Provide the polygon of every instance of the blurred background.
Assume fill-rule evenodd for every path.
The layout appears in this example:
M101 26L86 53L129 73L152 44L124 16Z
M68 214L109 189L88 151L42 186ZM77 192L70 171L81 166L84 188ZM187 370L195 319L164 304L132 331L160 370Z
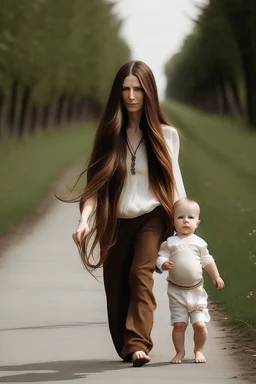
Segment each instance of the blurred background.
M209 294L226 312L225 321L234 324L253 338L256 334L256 201L256 2L252 0L77 0L0 0L0 234L14 233L16 224L29 212L33 212L54 181L72 165L82 169L89 153L96 125L117 69L125 62L131 59L143 60L151 67L155 75L163 108L170 121L180 132L181 142L180 162L188 196L198 200L202 209L201 223L198 234L205 238L226 283L226 289L217 293L206 276ZM79 174L75 171L72 180Z

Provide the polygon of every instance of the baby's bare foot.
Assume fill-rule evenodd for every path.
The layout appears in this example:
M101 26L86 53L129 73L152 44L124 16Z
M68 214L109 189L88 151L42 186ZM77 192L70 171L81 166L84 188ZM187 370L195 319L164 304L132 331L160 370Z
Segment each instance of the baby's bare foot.
M173 359L172 359L170 363L173 364L180 364L182 361L185 355L185 352L178 352Z
M205 357L201 351L196 351L195 354L195 363L204 363L206 362L206 358Z

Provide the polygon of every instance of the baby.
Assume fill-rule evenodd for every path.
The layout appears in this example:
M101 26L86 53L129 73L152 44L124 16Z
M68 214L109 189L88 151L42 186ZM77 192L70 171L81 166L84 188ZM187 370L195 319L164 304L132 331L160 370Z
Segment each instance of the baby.
M207 361L202 352L207 336L207 331L206 324L210 319L207 307L207 294L203 287L203 268L209 273L216 288L221 290L224 286L224 282L220 276L216 265L213 258L208 251L206 242L194 233L200 222L199 218L200 212L200 208L197 202L188 198L185 198L177 201L174 205L174 224L176 235L168 238L162 243L156 263L157 270L161 272L165 271L169 271L167 279L168 283L168 287L167 291L169 299L169 306L171 314L171 323L173 327L172 337L176 353L170 363L181 363L185 355L185 349L184 345L186 328L190 318L194 331L194 354L196 363L203 363Z

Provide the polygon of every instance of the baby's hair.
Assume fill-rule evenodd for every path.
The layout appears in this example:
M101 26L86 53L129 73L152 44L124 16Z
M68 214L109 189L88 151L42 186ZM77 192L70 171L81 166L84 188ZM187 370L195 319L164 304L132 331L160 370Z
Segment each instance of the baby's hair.
M200 213L200 207L197 201L194 200L188 197L187 197L180 199L175 202L173 206L173 208L174 212L177 207L178 206L183 203L187 203L196 205L198 207L199 215Z

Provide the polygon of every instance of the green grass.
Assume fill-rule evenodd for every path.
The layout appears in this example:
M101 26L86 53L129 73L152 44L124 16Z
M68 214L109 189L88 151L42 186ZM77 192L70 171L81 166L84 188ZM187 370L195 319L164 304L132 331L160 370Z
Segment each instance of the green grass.
M78 162L85 163L86 157L89 151L94 133L94 125L88 124L79 124L69 127L65 127L38 133L33 136L27 137L20 141L16 139L11 139L5 142L0 145L0 178L1 182L0 195L0 233L4 233L8 231L25 215L33 210L41 199L45 194L55 179L69 166Z
M188 107L174 103L165 103L164 108L170 120L181 132L181 147L180 162L188 196L192 197L201 204L201 223L197 233L203 237L208 243L210 251L215 259L226 285L223 291L215 290L209 278L206 275L206 286L211 298L222 303L229 314L229 320L256 335L256 192L256 132L254 133L239 122L232 119L207 115Z

